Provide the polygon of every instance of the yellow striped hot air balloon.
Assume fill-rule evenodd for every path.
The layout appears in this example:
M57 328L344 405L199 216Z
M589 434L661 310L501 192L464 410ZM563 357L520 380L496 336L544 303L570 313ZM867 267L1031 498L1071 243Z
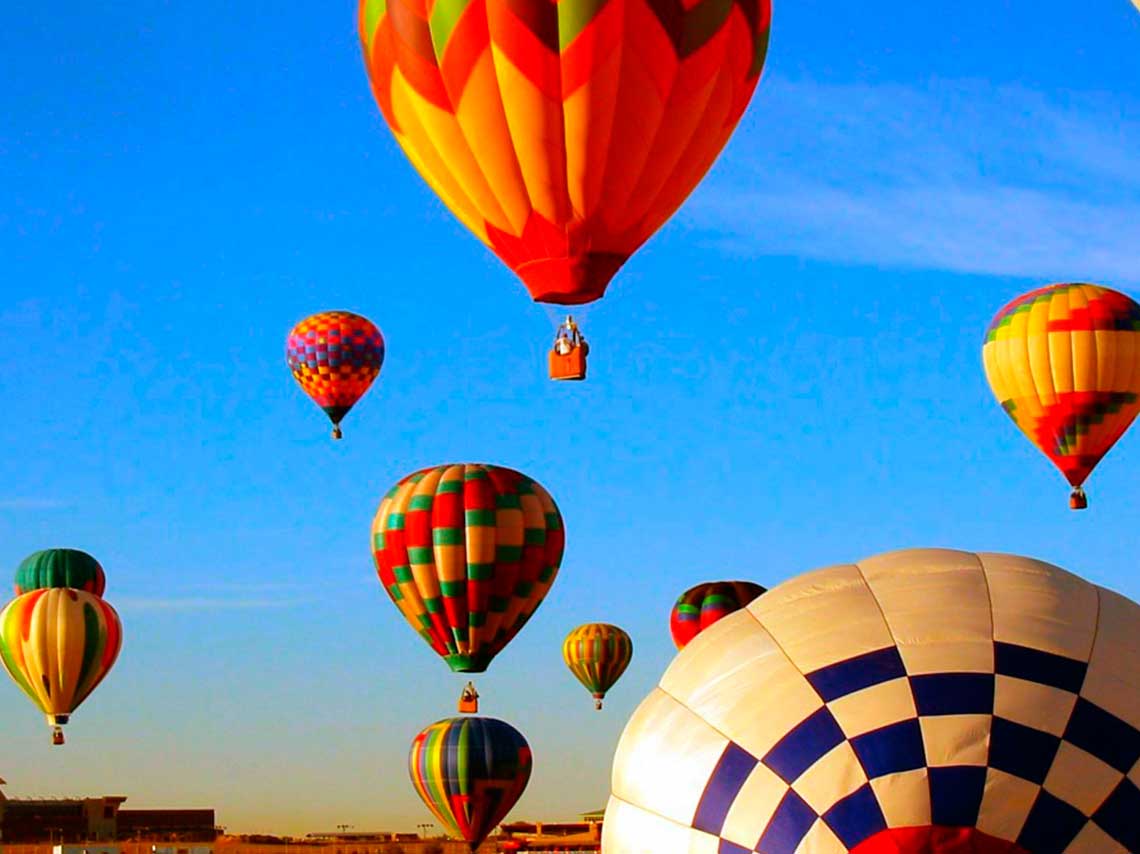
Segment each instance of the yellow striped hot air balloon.
M632 657L632 641L628 634L619 627L604 623L590 623L579 626L569 633L563 644L563 658L572 673L591 693L595 700L595 708L601 710L604 696L625 671Z
M1131 424L1140 409L1140 306L1126 295L1101 286L1080 283L1050 285L1020 296L999 312L987 331L983 352L985 372L995 396L1020 429L1057 466L1073 487L1069 505L1075 510L1088 506L1082 485L1096 465Z
M67 723L70 715L100 683L114 664L122 644L122 629L117 613L106 601L90 593L70 588L44 588L30 591L11 601L0 613L0 660L13 680L46 716L56 744L63 744L61 727Z

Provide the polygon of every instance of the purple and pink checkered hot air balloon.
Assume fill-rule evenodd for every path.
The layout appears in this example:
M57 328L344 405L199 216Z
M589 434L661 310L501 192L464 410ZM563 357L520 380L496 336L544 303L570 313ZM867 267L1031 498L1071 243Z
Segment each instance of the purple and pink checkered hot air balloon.
M369 388L381 370L385 354L385 343L379 329L368 319L348 311L326 311L306 318L296 325L288 336L286 350L287 362L295 379L309 397L326 413L333 425L332 438L341 439L340 422Z

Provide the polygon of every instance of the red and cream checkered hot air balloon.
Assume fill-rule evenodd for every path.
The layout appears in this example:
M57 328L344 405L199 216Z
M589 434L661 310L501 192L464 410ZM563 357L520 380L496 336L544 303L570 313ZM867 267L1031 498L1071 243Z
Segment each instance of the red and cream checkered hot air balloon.
M771 0L438 0L360 0L359 33L374 95L388 124L408 158L453 213L520 277L535 301L569 306L601 299L617 270L680 206L710 168L742 116L758 83L768 47Z

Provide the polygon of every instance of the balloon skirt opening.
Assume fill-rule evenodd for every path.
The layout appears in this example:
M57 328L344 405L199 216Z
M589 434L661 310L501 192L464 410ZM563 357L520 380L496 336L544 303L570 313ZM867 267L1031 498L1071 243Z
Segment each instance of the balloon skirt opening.
M585 253L579 256L543 259L524 263L515 269L516 274L521 278L535 301L563 305L576 305L592 302L602 297L610 281L627 259L628 255L611 253Z
M453 672L464 673L481 673L485 671L489 663L489 659L482 655L450 654L445 657L446 662Z
M884 830L851 849L851 854L1032 854L1013 842L1002 840L973 828L925 826Z

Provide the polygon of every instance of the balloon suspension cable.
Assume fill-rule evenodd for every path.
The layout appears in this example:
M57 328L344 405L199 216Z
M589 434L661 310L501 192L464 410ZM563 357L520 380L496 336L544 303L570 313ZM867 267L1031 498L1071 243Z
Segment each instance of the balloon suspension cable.
M335 440L340 440L343 436L343 434L339 424L333 424L332 437Z
M1088 505L1087 497L1082 486L1077 486L1072 489L1069 501L1070 509L1075 510L1079 510L1086 509Z

